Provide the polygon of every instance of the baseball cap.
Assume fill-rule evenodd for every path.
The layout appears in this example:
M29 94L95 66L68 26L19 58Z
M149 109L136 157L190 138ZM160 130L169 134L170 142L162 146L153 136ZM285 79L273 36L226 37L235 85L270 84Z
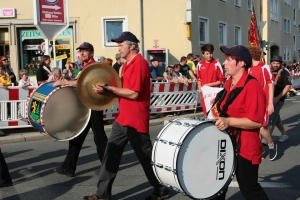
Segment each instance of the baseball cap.
M94 49L93 45L87 42L83 42L80 46L76 48L76 50L81 49L89 49L90 51L94 52Z
M161 61L157 58L155 57L151 59L151 62L157 61Z
M244 61L246 65L246 67L251 67L252 65L252 58L250 53L248 49L248 48L245 47L241 45L240 45L229 48L228 48L224 46L221 46L220 49L223 53L233 56L237 56L238 57Z
M135 35L128 31L124 31L126 32L121 33L118 38L112 38L111 41L114 42L122 42L128 40L126 41L136 42L134 43L139 43L139 41L136 37Z

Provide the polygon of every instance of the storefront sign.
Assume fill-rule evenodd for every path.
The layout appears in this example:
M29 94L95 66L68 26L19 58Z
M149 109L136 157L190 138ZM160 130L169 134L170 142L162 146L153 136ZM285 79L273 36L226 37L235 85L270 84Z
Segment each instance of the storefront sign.
M43 38L40 32L41 31L35 30L24 30L23 32L23 29L21 33L22 39L22 41L26 39L41 39ZM62 38L70 38L68 37L72 36L72 29L67 29L65 30L57 37Z
M12 18L16 17L15 14L15 8L2 8L1 10L0 8L1 13L0 11L0 17L3 18Z

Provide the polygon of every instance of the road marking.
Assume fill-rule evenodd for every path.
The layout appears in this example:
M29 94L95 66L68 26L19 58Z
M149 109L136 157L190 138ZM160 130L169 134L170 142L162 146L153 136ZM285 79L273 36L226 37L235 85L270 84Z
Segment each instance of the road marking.
M291 185L287 183L277 182L259 182L262 187L265 188L288 188L292 187ZM238 181L232 181L229 186L230 187L239 187L238 183L236 182Z
M300 101L292 101L295 102L300 102Z

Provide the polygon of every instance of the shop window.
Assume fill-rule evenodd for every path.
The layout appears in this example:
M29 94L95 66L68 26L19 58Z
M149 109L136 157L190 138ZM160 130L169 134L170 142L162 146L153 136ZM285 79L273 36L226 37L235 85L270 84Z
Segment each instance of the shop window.
M103 29L102 36L104 46L106 47L115 46L113 47L117 46L117 43L111 41L112 38L117 38L122 32L127 31L128 31L128 26L127 17L102 17L102 21Z
M45 45L44 40L40 32L36 29L19 29L20 60L20 65L22 69L28 70L30 76L35 76L37 70L39 62L40 62L45 50ZM68 62L72 62L75 61L74 56L73 37L72 28L67 28L56 38L55 43L55 47L56 63L52 62L54 61L53 56L54 58L53 45L53 40L50 40L50 46L49 51L51 59L51 67L58 67L62 70L64 69L64 65Z
M8 29L0 29L0 56L6 56L10 61L9 46L9 36Z

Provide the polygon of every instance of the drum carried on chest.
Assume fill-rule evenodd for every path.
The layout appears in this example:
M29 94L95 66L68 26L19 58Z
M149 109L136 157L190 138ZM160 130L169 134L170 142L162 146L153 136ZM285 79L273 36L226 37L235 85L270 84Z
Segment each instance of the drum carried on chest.
M181 118L172 121L163 128L155 140L152 153L152 165L155 174L160 183L176 191L195 199L207 199L215 197L221 194L230 183L234 176L236 165L236 158L235 143L233 137L230 132L218 130L212 121L203 121L187 118Z
M54 87L53 84L55 82L50 82L41 85L33 91L27 101L27 113L28 119L32 126L39 131L47 134L55 140L62 141L70 140L78 136L85 128L89 122L91 110L83 105L77 96L76 89L75 87L69 86Z

